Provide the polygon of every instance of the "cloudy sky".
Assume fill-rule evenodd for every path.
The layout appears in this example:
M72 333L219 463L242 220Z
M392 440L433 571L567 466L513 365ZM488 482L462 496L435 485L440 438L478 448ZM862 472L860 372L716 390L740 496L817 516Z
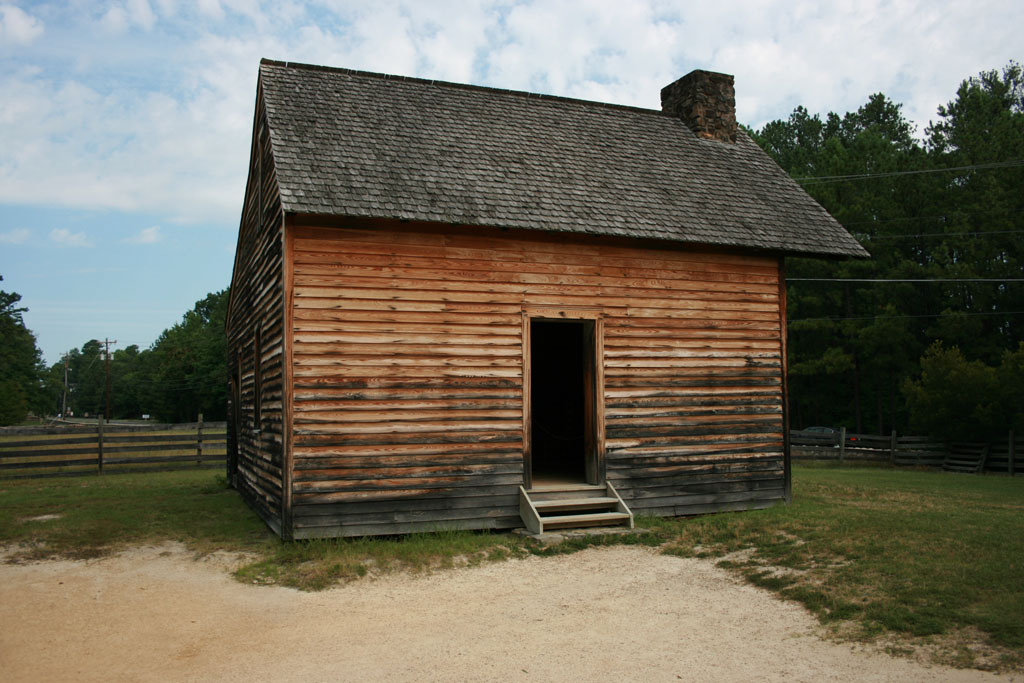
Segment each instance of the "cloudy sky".
M800 103L815 113L856 109L877 91L900 103L920 134L964 78L1023 59L1024 4L1018 0L829 1L539 0L375 2L261 0L145 0L30 2L0 0L0 272L3 290L20 292L29 311L25 317L49 363L94 337L147 347L197 300L228 285L245 181L258 62L261 57L344 67L658 108L660 88L697 67L736 75L738 120L753 127L786 116Z

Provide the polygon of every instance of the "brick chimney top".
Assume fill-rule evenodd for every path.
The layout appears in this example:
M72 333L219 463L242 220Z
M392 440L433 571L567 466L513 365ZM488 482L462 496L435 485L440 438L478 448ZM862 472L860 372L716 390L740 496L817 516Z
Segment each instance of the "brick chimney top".
M701 70L696 70L661 89L662 110L679 118L699 137L733 143L736 139L737 127L735 112L734 76Z

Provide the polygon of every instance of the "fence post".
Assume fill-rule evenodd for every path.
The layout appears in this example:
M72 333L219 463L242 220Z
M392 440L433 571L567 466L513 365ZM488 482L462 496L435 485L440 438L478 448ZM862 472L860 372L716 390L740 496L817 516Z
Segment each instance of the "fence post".
M203 441L202 437L203 425L203 413L198 413L198 421L197 430L196 465L199 466L202 464L202 447Z
M1015 437L1014 430L1010 429L1009 433L1008 456L1008 472L1010 476L1015 476Z
M101 414L98 418L98 451L97 449L98 458L97 462L98 466L98 473L103 474L103 462L104 458L103 453L103 431L104 419Z
M841 463L844 461L846 444L846 427L841 427L840 432L839 457L839 462Z
M897 441L897 433L894 428L891 433L891 441L890 445L891 449L891 463L894 467L896 463Z

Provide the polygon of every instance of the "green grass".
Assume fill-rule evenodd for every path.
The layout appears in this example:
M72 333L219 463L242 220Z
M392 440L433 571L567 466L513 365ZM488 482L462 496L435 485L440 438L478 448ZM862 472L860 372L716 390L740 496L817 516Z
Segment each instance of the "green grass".
M1001 651L995 666L1024 663L1024 479L858 468L798 467L794 475L795 503L766 510L685 520L643 520L665 540L667 553L721 558L719 564L784 597L800 602L827 624L833 624L848 637L870 638L882 634L899 634L922 643L979 634L984 645Z
M191 470L190 471L110 475L55 479L0 481L0 545L16 546L14 559L43 559L51 557L94 557L131 545L179 540L200 552L221 548L236 551L259 550L271 542L271 536L262 523L239 499L237 493L226 486L223 475Z
M893 652L904 654L919 646L938 654L939 661L981 668L1019 668L1024 665L1024 478L828 466L797 466L794 475L795 503L766 510L679 519L643 518L637 522L649 533L627 536L597 536L545 547L511 534L442 531L398 537L324 540L283 543L274 538L234 491L226 488L222 477L203 470L46 480L0 481L0 545L15 546L10 558L92 557L135 544L180 541L200 554L217 549L253 553L252 561L235 574L240 580L259 584L274 583L311 591L389 571L428 571L534 554L553 555L596 545L631 543L660 546L666 554L713 558L720 566L786 598L802 603L841 638L867 640L883 637Z
M372 572L376 574L398 570L417 572L498 561L527 554L527 545L521 538L507 534L495 534L453 530L394 537L372 537L349 539L323 539L279 544L262 558L238 570L235 575L241 581L260 584L273 583L306 590L317 590L360 578Z

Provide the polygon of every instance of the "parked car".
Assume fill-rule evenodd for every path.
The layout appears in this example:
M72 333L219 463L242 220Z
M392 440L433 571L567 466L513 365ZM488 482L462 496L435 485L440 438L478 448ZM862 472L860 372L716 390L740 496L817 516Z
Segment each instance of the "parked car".
M803 432L821 435L836 435L840 433L840 430L828 427L820 426L812 426L802 430ZM857 442L860 439L856 436L847 435L846 439L847 443Z
M801 431L822 434L834 434L838 432L838 430L832 428L821 426L813 426L806 428Z

